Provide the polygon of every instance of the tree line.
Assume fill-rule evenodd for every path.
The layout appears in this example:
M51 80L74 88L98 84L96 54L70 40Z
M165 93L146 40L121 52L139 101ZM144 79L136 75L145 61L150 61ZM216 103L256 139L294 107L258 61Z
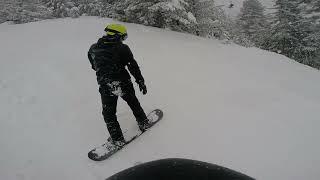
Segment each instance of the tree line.
M220 6L216 6L214 0L9 0L0 0L0 23L11 21L15 23L25 23L44 19L70 17L75 18L83 15L107 17L122 21L169 29L176 31L190 33L199 36L224 40L231 41L244 46L254 46L281 54L307 65L320 69L320 0L276 0L272 13L266 13L265 7L257 0L245 0L239 16L235 19L228 17Z

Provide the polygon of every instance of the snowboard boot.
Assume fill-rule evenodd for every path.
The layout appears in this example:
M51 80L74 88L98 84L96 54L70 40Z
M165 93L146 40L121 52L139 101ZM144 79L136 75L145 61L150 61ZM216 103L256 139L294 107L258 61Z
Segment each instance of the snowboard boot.
M121 148L126 144L126 142L124 138L120 140L115 140L117 141L112 140L112 139L110 136L107 140L108 142L116 147Z
M119 148L121 148L126 144L125 140L121 140L119 141L113 141L113 144Z
M138 123L138 126L141 132L144 132L151 127L151 124L150 124L148 119L146 120L142 123Z

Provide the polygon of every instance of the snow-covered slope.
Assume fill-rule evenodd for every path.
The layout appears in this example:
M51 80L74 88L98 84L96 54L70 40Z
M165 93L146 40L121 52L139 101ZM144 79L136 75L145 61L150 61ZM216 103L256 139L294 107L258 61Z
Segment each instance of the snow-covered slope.
M0 179L8 180L73 179L103 179L137 163L168 157L189 158L217 164L245 173L258 179L289 180L301 179L316 180L320 175L319 115L320 109L320 72L282 56L253 48L245 48L234 45L224 45L217 41L204 39L189 35L132 24L126 24L129 32L128 43L132 49L145 77L149 92L146 96L138 95L147 112L157 107L163 109L165 116L163 120L151 130L108 160L100 163L90 161L87 157L87 153L91 148L104 142L108 136L101 114L100 99L95 79L95 73L91 70L86 55L89 46L101 36L105 24L112 20L90 17L85 17L78 19L58 19L19 25L0 24L0 47L1 51L0 72ZM120 99L118 109L118 117L123 128L136 127L130 111L125 103Z

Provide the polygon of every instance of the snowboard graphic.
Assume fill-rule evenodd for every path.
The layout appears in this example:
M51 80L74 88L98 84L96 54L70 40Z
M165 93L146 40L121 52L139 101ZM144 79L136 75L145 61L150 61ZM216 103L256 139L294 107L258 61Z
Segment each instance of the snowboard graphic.
M111 142L111 138L108 138L107 142L104 144L93 149L88 153L88 157L92 160L97 161L101 161L105 160L123 148L128 144L138 137L144 133L140 131L138 133L126 141L125 145L120 147L121 146L117 146L112 143ZM148 114L147 117L151 126L145 132L149 130L152 126L161 120L163 116L163 112L159 109L155 109Z

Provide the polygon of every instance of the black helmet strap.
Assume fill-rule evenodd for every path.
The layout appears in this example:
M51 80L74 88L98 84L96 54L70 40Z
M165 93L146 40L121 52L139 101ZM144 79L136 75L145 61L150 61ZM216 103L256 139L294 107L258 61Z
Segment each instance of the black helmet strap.
M111 29L110 29L106 27L104 31L107 32L112 32L113 33L118 34L121 33L115 30Z

